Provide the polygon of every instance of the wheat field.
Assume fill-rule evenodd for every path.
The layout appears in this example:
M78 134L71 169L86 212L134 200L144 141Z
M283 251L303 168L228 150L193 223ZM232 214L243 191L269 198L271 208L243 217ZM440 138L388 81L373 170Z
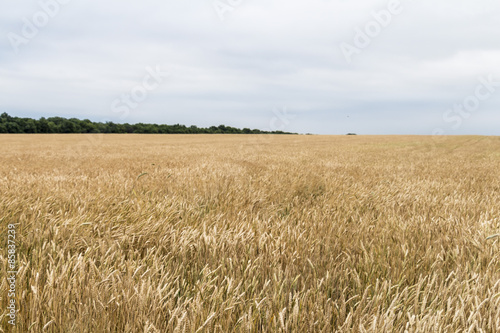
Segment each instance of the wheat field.
M0 178L1 263L1 332L490 332L500 331L500 250L497 238L485 239L500 232L500 138L471 136L438 138L419 136L123 135L0 135L1 151ZM7 323L7 249L7 224L17 224L17 322L14 328Z

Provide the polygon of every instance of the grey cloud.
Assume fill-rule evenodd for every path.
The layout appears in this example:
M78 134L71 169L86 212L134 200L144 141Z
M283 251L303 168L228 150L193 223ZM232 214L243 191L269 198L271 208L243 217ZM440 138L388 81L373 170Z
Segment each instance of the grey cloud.
M372 134L431 134L435 127L445 128L447 134L500 134L491 124L498 120L500 88L481 107L455 131L443 118L443 114L451 107L473 93L479 77L492 74L500 81L499 57L500 53L500 4L490 0L466 1L443 0L439 2L400 0L404 11L392 19L360 54L355 55L351 64L347 63L339 47L342 42L352 43L356 27L362 28L373 19L372 12L386 9L389 1L342 1L338 0L286 1L245 0L225 15L226 20L221 21L210 0L183 2L151 0L129 3L114 0L105 2L73 0L68 2L27 45L21 45L19 55L14 53L6 36L10 32L20 33L24 17L29 18L42 8L35 2L28 4L9 4L9 9L0 13L2 36L0 43L0 108L15 115L36 117L58 115L132 122L182 123L204 126L225 124L242 127L266 127L273 116L272 108L285 106L298 116L286 126L288 130L326 134L353 132ZM172 74L124 119L112 111L112 102L142 82L147 68L158 65Z

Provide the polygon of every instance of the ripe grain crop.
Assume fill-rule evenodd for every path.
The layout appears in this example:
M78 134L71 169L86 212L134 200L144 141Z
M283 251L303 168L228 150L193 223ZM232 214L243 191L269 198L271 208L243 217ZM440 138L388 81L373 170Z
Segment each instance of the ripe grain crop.
M0 202L1 248L5 250L7 223L18 224L17 326L14 331L21 332L500 332L500 251L498 238L485 239L500 232L500 137L448 137L439 141L432 137L400 136L114 135L0 135ZM0 300L1 332L12 331L7 322L7 282L2 273ZM7 270L7 253L0 250L2 272Z

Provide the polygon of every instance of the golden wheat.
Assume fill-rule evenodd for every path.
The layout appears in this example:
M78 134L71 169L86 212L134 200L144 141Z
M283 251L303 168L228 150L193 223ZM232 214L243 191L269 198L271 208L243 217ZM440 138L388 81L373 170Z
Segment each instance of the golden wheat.
M420 136L370 137L203 135L1 135L0 196L1 245L6 249L8 224L17 223L19 273L16 280L18 309L16 332L491 332L500 331L500 274L498 238L486 239L500 230L500 137L448 137L442 140ZM13 330L7 322L7 282L2 273L0 303L1 331ZM7 271L7 250L1 251L2 271Z

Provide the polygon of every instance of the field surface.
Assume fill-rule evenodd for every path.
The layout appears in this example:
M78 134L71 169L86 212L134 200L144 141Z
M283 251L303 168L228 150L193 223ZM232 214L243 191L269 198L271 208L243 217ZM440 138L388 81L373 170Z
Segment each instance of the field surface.
M500 331L500 248L497 238L485 239L500 232L500 137L336 136L162 135L0 135L0 255L2 274L0 297L1 331L36 332L490 332ZM9 224L15 224L17 265L16 288L17 313L15 330L8 324L7 237Z

